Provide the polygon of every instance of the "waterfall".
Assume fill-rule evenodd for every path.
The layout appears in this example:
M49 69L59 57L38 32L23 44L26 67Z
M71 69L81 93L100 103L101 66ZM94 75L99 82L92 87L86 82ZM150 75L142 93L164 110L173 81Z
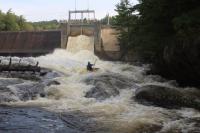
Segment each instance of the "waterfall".
M92 36L88 37L90 36L81 35L79 36L74 37L70 37L68 38L67 51L69 52L76 53L82 50L87 50L93 52L94 52L94 37Z

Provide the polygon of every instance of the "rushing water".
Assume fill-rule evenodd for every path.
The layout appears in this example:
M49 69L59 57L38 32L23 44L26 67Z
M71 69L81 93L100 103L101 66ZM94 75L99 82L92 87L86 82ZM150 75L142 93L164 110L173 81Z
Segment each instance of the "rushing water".
M94 38L93 36L89 37L84 35L79 35L81 36L74 37L70 37L68 38L67 51L72 52L70 53L75 53L82 50L85 50L92 51L93 53L94 49Z
M200 132L200 112L196 110L187 108L177 109L168 109L151 106L147 106L137 103L133 98L135 94L135 90L139 87L148 84L157 84L165 86L173 86L173 82L169 81L163 80L158 76L146 76L145 73L149 66L136 66L124 63L103 61L99 59L91 51L83 50L74 54L63 50L57 49L54 53L36 58L29 58L33 60L39 61L41 66L56 71L46 75L43 85L45 90L36 90L41 87L41 82L34 81L28 81L16 78L11 79L0 78L1 87L5 87L11 89L12 93L6 91L1 88L1 96L7 97L9 96L13 97L11 100L7 99L6 104L7 106L0 108L0 116L5 118L7 112L8 116L13 116L8 118L0 120L0 132L7 133L29 133L36 132L41 133L46 132L59 133L87 133L91 132L104 133L177 133L196 133ZM87 72L85 67L88 61L96 62L96 67L100 68L100 70L96 72ZM61 85L47 85L49 81L58 81ZM22 92L27 92L28 88L34 88L35 92L34 94L33 92L26 94ZM10 124L13 122L16 123L20 121L23 121L21 125ZM45 93L45 96L37 95L39 93ZM14 105L13 109L9 107ZM8 103L7 101L14 101ZM90 91L94 88L93 92Z

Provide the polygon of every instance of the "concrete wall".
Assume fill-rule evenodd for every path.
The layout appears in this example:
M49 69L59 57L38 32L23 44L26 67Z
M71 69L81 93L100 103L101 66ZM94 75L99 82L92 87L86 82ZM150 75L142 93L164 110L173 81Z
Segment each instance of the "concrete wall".
M114 28L110 26L101 26L101 32L100 30L101 34L100 33L101 42L99 44L95 45L95 54L101 58L107 60L119 60L121 56L120 48L118 40L118 35L119 31L118 31Z
M61 31L41 31L35 32L36 31L32 32L0 32L0 55L7 54L13 55L24 54L24 55L29 54L27 55L36 54L44 54L52 52L55 48L60 48L61 46Z
M69 36L77 36L82 34L88 36L93 36L95 31L94 27L86 26L80 26L76 25L78 26L72 26L70 27L70 31Z
M101 28L101 32L102 44L105 52L106 51L120 51L120 47L119 45L118 38L117 40L118 34L119 32L115 29L111 27L107 26L105 26Z

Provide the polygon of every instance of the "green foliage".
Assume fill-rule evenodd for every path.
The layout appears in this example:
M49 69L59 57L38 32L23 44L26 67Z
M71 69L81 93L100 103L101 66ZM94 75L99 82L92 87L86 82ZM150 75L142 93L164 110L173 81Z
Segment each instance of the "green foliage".
M128 0L122 0L116 7L116 11L119 13L116 17L116 24L121 31L119 38L121 45L122 50L127 47L126 53L131 50L137 55L132 58L139 57L139 61L147 62L152 64L152 69L153 73L159 74L164 77L172 79L176 79L181 85L185 85L200 86L200 82L199 78L200 74L199 70L200 68L200 6L200 0L172 0L174 1L166 0L139 0L139 4L134 6L129 4Z
M26 22L26 21L23 16L18 16L13 13L11 9L9 10L5 13L4 14L1 10L0 13L0 31L20 31L33 30L33 28L31 24Z
M114 21L115 17L113 16L106 15L103 19L100 20L101 24L103 25L107 25L108 23L108 16L109 18L109 23L111 26L115 24L115 19Z
M19 31L20 29L20 27L17 21L18 18L17 17L10 9L5 15L4 18L5 27L4 28L5 31Z
M121 2L120 3L116 5L116 10L115 10L118 14L113 18L114 24L116 27L120 32L119 36L118 37L120 43L121 49L123 54L121 55L124 56L127 52L128 50L134 46L133 41L132 35L134 30L136 27L136 22L138 18L138 16L134 15L133 12L132 7L129 1L127 0L121 0Z
M129 0L121 0L121 2L116 5L116 10L118 14L115 18L115 25L118 26L121 31L119 38L121 44L121 48L128 48L128 49L132 48L140 54L140 56L151 62L156 62L162 60L165 48L178 43L179 42L185 42L183 41L189 42L200 36L200 0L176 0L172 1L166 0L139 0L139 4L134 6L130 4Z
M35 30L48 30L59 29L60 27L60 25L58 21L57 20L53 20L51 21L47 21L33 22L32 24Z
M6 26L5 22L4 21L5 15L1 10L0 12L0 31L4 30Z
M9 10L5 13L4 14L1 10L0 13L0 31L26 31L41 30L45 30L58 29L60 26L59 22L56 20L49 21L35 22L27 22L25 18L22 16L18 16L13 13L11 9Z

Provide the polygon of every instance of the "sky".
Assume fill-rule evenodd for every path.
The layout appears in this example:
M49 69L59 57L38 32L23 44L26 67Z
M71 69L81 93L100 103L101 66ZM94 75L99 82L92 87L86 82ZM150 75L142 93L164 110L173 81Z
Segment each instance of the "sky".
M44 21L56 19L59 20L66 20L68 17L68 11L70 10L74 10L75 8L75 4L77 10L88 9L95 10L97 19L103 18L107 14L114 15L117 13L113 10L115 9L115 5L121 1L119 0L0 0L0 8L3 12L7 12L11 8L13 12L18 15L22 15L29 21ZM130 0L132 4L137 4L137 0Z

